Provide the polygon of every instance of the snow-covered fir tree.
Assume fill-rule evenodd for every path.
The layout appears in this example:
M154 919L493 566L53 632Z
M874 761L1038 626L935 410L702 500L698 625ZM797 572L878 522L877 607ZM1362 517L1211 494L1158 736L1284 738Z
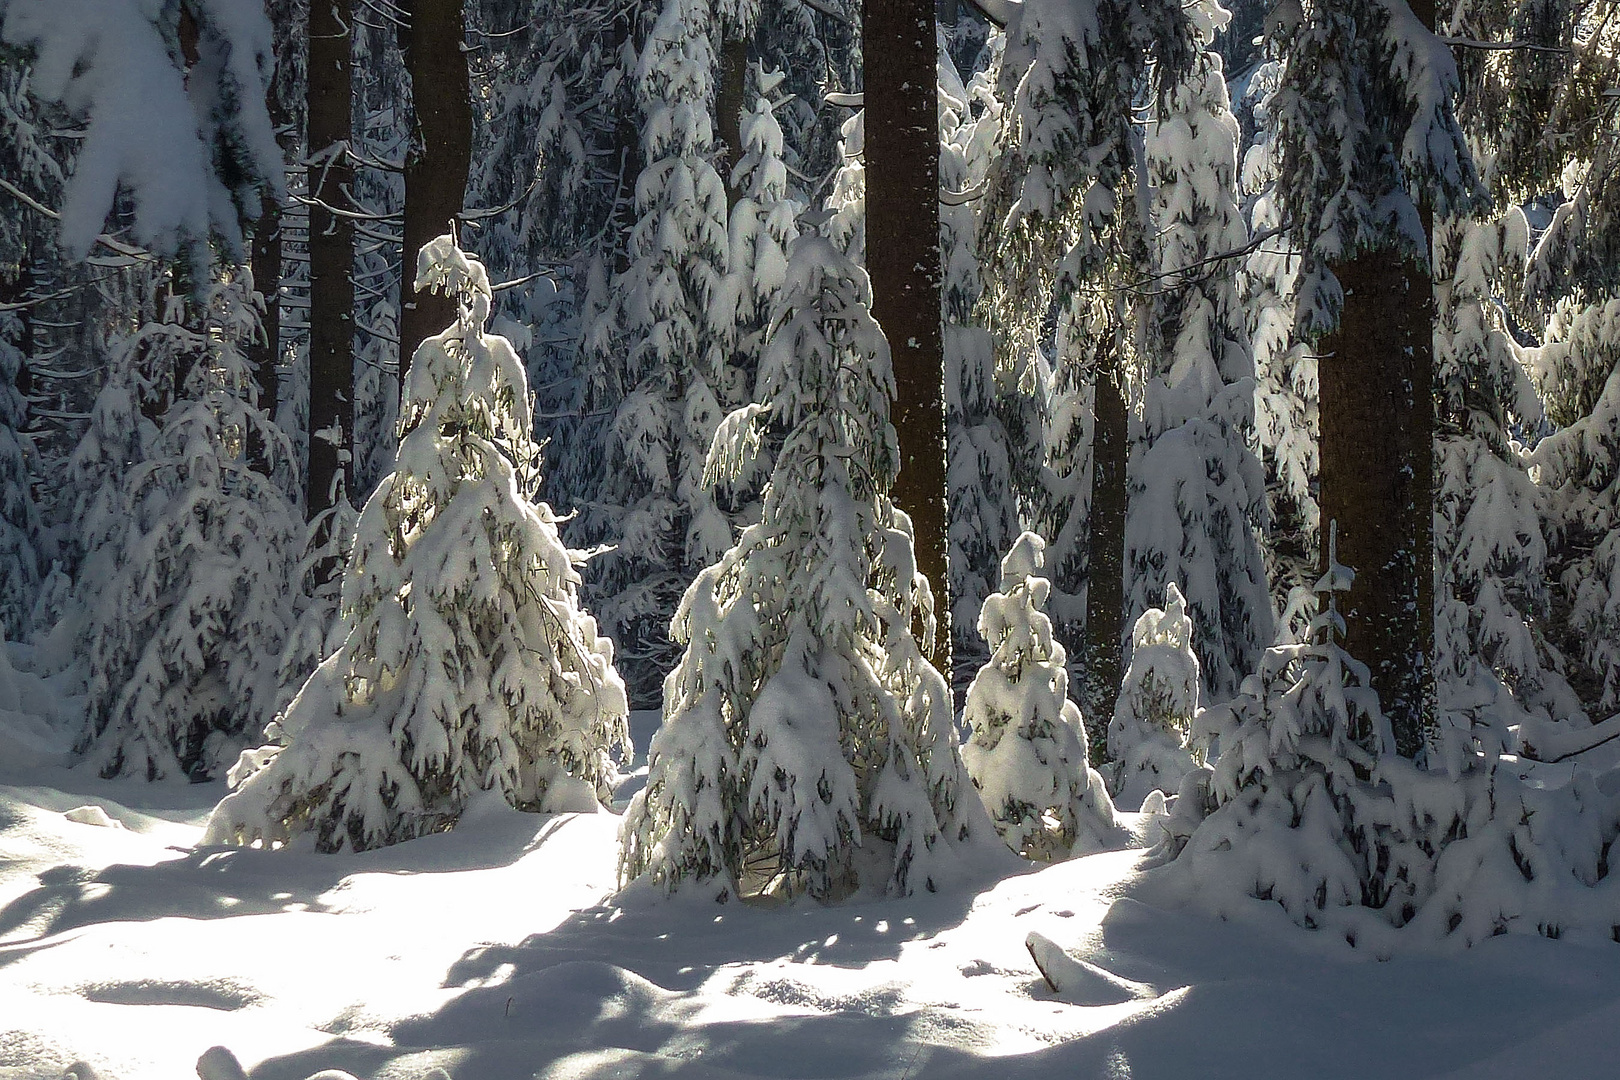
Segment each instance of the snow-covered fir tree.
M1122 806L1138 808L1153 790L1175 795L1183 778L1199 766L1191 739L1194 720L1199 710L1202 680L1199 659L1194 649L1194 626L1187 602L1173 581L1166 585L1164 608L1150 608L1137 618L1132 633L1132 652L1114 714L1108 726L1108 759L1113 770L1113 790Z
M1331 529L1328 572L1317 585L1323 600L1307 643L1271 648L1236 699L1199 714L1196 735L1222 748L1212 770L1193 773L1184 784L1167 829L1188 900L1223 916L1269 926L1289 920L1382 958L1408 947L1429 950L1439 943L1471 944L1507 932L1611 943L1620 928L1620 888L1607 867L1620 826L1620 807L1584 768L1562 784L1542 783L1490 751L1456 771L1418 765L1392 752L1392 735L1364 666L1344 652L1337 600L1354 576L1334 559Z
M1549 611L1547 548L1541 524L1541 498L1515 434L1540 421L1542 408L1496 297L1502 278L1518 278L1529 243L1523 214L1513 208L1498 221L1452 219L1436 228L1436 299L1435 366L1437 429L1435 453L1436 667L1442 727L1467 739L1484 738L1503 748L1509 726L1533 715L1566 717L1580 713L1580 704L1558 670L1564 666L1540 629Z
M969 688L962 721L972 732L961 753L969 774L1005 843L1027 859L1050 861L1092 852L1117 841L1123 836L1101 775L1089 766L1085 732L1078 706L1068 698L1067 652L1053 637L1051 621L1043 610L1051 583L1041 574L1045 544L1037 534L1023 532L1002 561L999 588L983 601L977 627L991 651Z
M1588 706L1607 711L1620 707L1620 464L1620 326L1615 305L1620 298L1620 128L1616 124L1612 91L1620 80L1620 28L1609 5L1593 0L1562 0L1529 8L1517 30L1545 48L1569 50L1515 58L1507 73L1510 88L1527 80L1538 92L1510 99L1518 140L1503 136L1503 171L1515 174L1521 192L1553 192L1551 221L1537 242L1526 271L1526 288L1518 310L1523 321L1543 327L1541 348L1531 353L1531 366L1554 433L1535 447L1533 456L1545 502L1555 600L1551 626L1572 664L1571 675Z
M96 420L151 426L141 454L103 488L80 523L89 545L82 568L78 633L88 672L86 725L78 747L101 774L172 780L218 775L273 714L277 701L276 665L293 617L287 588L302 526L294 508L271 478L253 467L248 450L254 444L269 461L290 453L283 435L256 407L258 384L242 352L259 328L251 278L243 271L207 288L198 312L186 319L181 301L170 304L175 321L147 325L136 338L139 363L116 373L98 401ZM126 410L138 400L132 382L167 380L169 403L155 421ZM105 446L94 427L85 445Z
M1272 637L1272 619L1258 530L1266 515L1264 473L1254 449L1255 378L1234 254L1246 249L1248 237L1236 190L1238 133L1219 56L1207 48L1227 13L1212 3L1192 8L1202 19L1203 62L1165 99L1162 115L1146 129L1145 157L1153 182L1160 299L1156 346L1148 358L1142 408L1129 469L1129 506L1125 529L1128 619L1147 611L1170 584L1179 584L1191 610L1202 676L1213 695L1231 694Z
M1356 816L1373 767L1393 742L1365 667L1341 648L1344 621L1337 608L1337 597L1349 589L1355 574L1335 561L1330 542L1329 567L1315 587L1322 602L1306 642L1270 648L1235 698L1198 714L1194 735L1204 745L1217 741L1221 752L1205 782L1212 811L1197 827L1179 856L1194 878L1214 889L1240 888L1240 895L1279 904L1295 922L1316 928L1337 910L1356 905L1379 906L1383 898L1375 895L1385 872L1392 881L1400 868L1375 866L1357 832L1373 824ZM1181 800L1199 797L1191 784L1183 786Z
M1558 429L1537 445L1533 455L1540 483L1548 498L1550 522L1557 538L1555 583L1563 601L1560 631L1570 653L1584 667L1590 703L1603 711L1620 709L1620 297L1598 304L1567 303L1558 309L1548 327L1548 341L1536 352L1535 365Z
M934 625L926 583L916 570L908 521L888 500L899 454L887 411L894 391L887 343L871 314L867 275L825 238L808 234L796 241L760 374L759 401L730 415L716 435L706 473L717 481L751 459L765 422L781 437L759 522L744 529L733 547L699 575L684 596L673 630L687 651L665 683L664 721L650 745L648 784L633 800L623 824L622 880L648 879L664 889L696 888L721 896L771 898L804 895L831 902L862 888L902 894L938 885L966 844L982 843L990 828L959 759L949 691L912 636L913 619Z
M593 344L598 363L590 400L612 414L598 467L599 487L579 518L589 538L614 545L593 563L590 593L608 631L620 644L621 660L638 700L655 698L657 682L677 654L667 635L670 617L696 570L717 558L731 542L731 523L702 481L704 454L721 419L744 400L748 388L724 348L732 330L717 298L725 280L729 253L725 186L713 163L712 103L715 66L709 5L705 0L666 0L634 70L644 166L635 186L638 217L630 233L627 268L612 279L606 310L608 325Z
M37 470L36 457L31 441L26 434L27 402L17 383L26 359L16 340L22 337L21 321L14 314L0 312L0 636L20 641L30 628L32 608L42 577L41 555L38 549L41 521L32 490L32 480Z
M1056 384L1045 438L1047 475L1034 519L1050 544L1048 565L1054 585L1052 613L1063 637L1082 642L1075 675L1082 702L1102 702L1110 713L1122 636L1100 623L1122 617L1106 598L1123 587L1125 418L1131 380L1145 343L1148 309L1145 291L1127 285L1150 278L1149 215L1137 112L1143 98L1158 100L1185 78L1199 56L1194 13L1178 2L1027 0L1008 25L999 78L1005 111L979 237L986 285L985 311L1002 352L1021 357L1052 341ZM1093 752L1101 752L1106 714L1087 713ZM1096 607L1107 618L1091 627L1088 612ZM1087 494L1104 496L1107 508L1093 505Z
M421 249L415 281L418 290L437 288L457 298L458 320L419 347L409 371L397 462L363 509L343 585L344 644L319 666L269 732L281 743L246 752L231 776L238 788L215 809L206 834L210 843L306 844L324 851L373 848L450 827L477 793L495 789L512 806L540 810L581 810L609 800L627 743L625 687L613 667L613 647L579 605L576 555L563 546L550 507L528 501L540 464L523 366L507 341L483 331L492 299L485 268L444 235Z
M1008 404L998 374L994 336L978 322L977 307L983 292L977 248L981 191L989 172L1000 115L991 71L977 71L965 84L949 52L950 41L941 30L939 48L940 171L941 175L942 341L946 371L948 454L948 563L950 582L953 670L962 681L986 659L984 640L973 632L983 600L997 589L999 560L1019 533L1017 493L1013 479L1013 454L1003 416Z
M1248 81L1243 105L1257 129L1243 159L1242 180L1251 237L1265 237L1245 259L1241 279L1247 315L1246 324L1256 367L1256 435L1265 477L1267 504L1263 547L1279 641L1302 641L1315 606L1310 585L1317 579L1319 509L1314 485L1319 469L1319 409L1316 354L1294 329L1301 256L1297 247L1280 231L1284 221L1274 193L1281 152L1271 98L1283 71L1280 61L1262 63Z
M757 374L772 311L786 276L790 247L798 234L797 217L803 206L792 192L784 156L783 134L772 99L784 77L779 73L767 73L755 65L749 72L749 86L755 94L740 123L741 145L729 179L736 198L730 212L728 231L729 252L728 271L714 300L723 312L718 322L729 331L726 340L730 367L751 385ZM739 477L746 487L756 487L765 480L765 460L743 469Z

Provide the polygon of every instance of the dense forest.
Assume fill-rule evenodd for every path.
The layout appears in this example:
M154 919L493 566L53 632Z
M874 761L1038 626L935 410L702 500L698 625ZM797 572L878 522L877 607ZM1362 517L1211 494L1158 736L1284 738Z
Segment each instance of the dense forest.
M1215 894L1278 903L1294 921L1384 949L1401 935L1476 941L1506 929L1620 940L1620 902L1609 869L1620 801L1593 754L1620 730L1620 4L1607 0L1106 0L0 0L0 626L12 666L53 687L81 769L156 782L230 779L207 843L364 850L451 828L482 791L540 812L608 805L630 764L629 712L662 709L643 787L624 811L620 877L756 900L930 890L984 843L1047 861L1124 843L1119 810L1156 816L1160 849ZM1536 765L1574 760L1555 784Z

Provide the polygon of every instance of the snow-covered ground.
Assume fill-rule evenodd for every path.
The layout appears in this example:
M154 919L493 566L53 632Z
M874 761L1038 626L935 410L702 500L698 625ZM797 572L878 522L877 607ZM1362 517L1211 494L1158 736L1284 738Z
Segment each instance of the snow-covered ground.
M24 769L0 759L0 1080L57 1079L78 1062L80 1080L184 1080L210 1046L226 1046L255 1080L300 1080L332 1068L363 1078L657 1077L865 1078L976 1077L1574 1078L1612 1076L1620 1056L1620 952L1539 939L1499 937L1460 956L1372 963L1297 930L1278 938L1166 908L1138 850L1107 852L955 892L824 908L811 903L769 910L643 895L614 899L617 817L607 814L537 817L483 804L454 831L354 857L191 848L221 787L103 782L49 763L46 753ZM1081 959L1060 997L1046 986L1024 945L1034 931Z

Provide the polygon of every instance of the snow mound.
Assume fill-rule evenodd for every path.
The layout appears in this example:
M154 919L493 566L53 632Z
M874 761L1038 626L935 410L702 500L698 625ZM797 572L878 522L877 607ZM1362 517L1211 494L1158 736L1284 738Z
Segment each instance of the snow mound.
M63 815L67 820L80 824L109 828L123 828L122 823L110 817L103 807L95 805L85 805L66 811Z

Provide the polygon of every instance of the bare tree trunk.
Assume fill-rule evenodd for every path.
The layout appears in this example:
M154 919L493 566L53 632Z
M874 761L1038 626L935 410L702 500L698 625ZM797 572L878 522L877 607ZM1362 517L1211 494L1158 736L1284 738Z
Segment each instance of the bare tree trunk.
M418 253L426 243L450 230L463 209L471 161L472 122L469 73L463 46L466 34L462 0L414 0L409 5L410 27L399 35L411 81L414 113L413 136L404 171L404 196L399 371L401 392L413 353L423 340L453 323L457 311L453 299L426 293L416 294L412 288Z
M1347 625L1346 648L1370 667L1372 680L1394 731L1397 753L1417 757L1434 726L1432 469L1433 411L1433 292L1428 270L1387 250L1373 250L1333 267L1346 294L1340 326L1320 344L1321 517L1324 534L1337 521L1337 558L1356 572L1355 582L1341 606Z
M1121 686L1127 496L1128 422L1119 349L1116 345L1101 351L1095 385L1087 580L1086 645L1081 678L1084 716L1092 764L1099 764L1107 758L1106 736Z
M353 220L331 211L352 209L351 190L355 173L347 150L352 131L351 77L352 73L351 0L317 0L309 5L308 111L309 187L312 200L309 217L310 295L309 334L309 462L305 503L311 520L337 503L351 488L350 464L353 434Z
M867 265L873 287L873 313L885 331L892 350L897 392L892 418L899 437L900 469L893 500L913 521L918 567L931 582L939 624L931 659L950 682L950 610L946 556L946 432L943 354L940 320L939 183L936 50L933 0L866 0L862 25L864 65Z
M722 148L717 165L724 179L727 193L728 210L734 208L740 199L741 193L732 181L732 174L742 155L741 115L746 103L746 80L748 57L747 40L737 39L724 41L721 52L721 77L715 103L717 136Z

